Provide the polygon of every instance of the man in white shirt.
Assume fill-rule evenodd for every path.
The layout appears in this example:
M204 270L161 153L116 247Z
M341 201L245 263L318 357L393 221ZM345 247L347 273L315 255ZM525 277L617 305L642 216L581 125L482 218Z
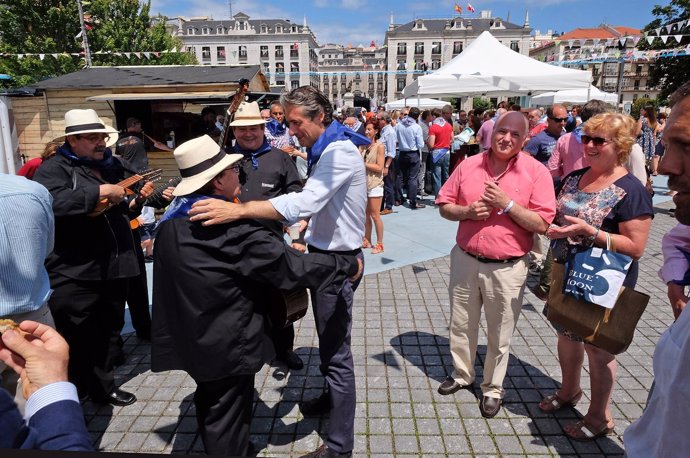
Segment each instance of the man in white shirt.
M400 153L399 158L399 166L402 177L403 186L407 191L407 197L410 209L424 208L426 206L416 202L417 190L417 178L420 166L420 153L424 145L422 128L417 122L421 111L416 107L411 107L406 117L401 119L396 126L396 133Z
M204 221L204 225L224 223L244 218L274 219L290 224L309 218L305 236L309 251L325 253L333 252L361 254L367 194L365 169L357 145L367 145L370 141L334 120L332 106L325 95L313 87L303 86L281 96L291 131L302 145L308 148L309 178L301 192L282 195L266 201L255 201L239 204L213 199L196 202L190 211L191 219ZM334 285L327 293L312 294L312 303L319 340L320 368L327 381L328 389L321 397L300 404L302 414L309 415L330 412L329 428L324 445L304 457L351 457L354 446L354 424L356 393L353 358L350 350L353 294L359 282L352 283L348 280L343 285Z

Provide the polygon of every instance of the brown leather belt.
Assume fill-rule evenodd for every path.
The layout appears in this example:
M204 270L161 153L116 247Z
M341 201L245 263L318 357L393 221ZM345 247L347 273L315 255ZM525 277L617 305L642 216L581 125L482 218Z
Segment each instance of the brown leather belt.
M463 250L467 255L476 259L480 262L485 263L494 263L505 264L514 262L522 258L522 256L517 256L504 259L497 259L489 258L479 255L474 254Z

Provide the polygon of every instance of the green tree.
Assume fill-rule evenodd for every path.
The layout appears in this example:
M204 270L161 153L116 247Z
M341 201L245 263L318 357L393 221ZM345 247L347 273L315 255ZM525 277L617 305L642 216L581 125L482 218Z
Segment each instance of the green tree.
M78 36L81 30L76 0L0 0L0 53L8 53L11 57L0 57L0 72L12 75L11 86L18 87L74 71L86 66L83 57L71 55L83 51L82 39ZM181 47L181 42L165 31L165 17L159 17L153 23L150 18L150 1L141 3L137 0L94 0L84 7L90 18L91 29L87 33L93 65L164 65L197 63L195 57L186 53L166 53L157 58L115 56L107 52L157 52ZM16 54L44 54L43 60L38 56L25 56L21 58ZM64 53L55 58L54 53Z
M473 99L473 109L481 109L485 111L491 109L492 107L491 101L485 98L475 97Z
M683 37L679 44L674 38L669 38L665 44L660 38L655 38L651 45L643 38L638 44L638 50L660 50L687 46L690 42L690 24L686 24L680 31L675 24L670 33L666 30L666 25L673 24L685 19L690 19L690 0L671 0L667 6L655 5L651 13L657 17L642 30L652 36L656 36L655 30L663 26L661 35L682 35ZM678 57L670 57L658 58L650 73L648 84L652 86L658 86L661 90L658 98L664 102L674 90L687 81L690 74L690 56L682 56Z
M658 108L659 99L654 99L646 98L642 97L637 99L631 106L631 115L635 120L639 119L640 110L647 105L652 105Z

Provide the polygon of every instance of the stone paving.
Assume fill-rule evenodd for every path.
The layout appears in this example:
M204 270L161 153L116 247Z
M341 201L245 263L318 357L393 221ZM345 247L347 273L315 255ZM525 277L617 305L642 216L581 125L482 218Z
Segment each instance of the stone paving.
M651 302L641 320L632 347L618 358L618 375L613 395L613 411L617 434L588 443L573 442L562 434L562 425L576 421L587 409L589 392L586 365L583 374L584 397L575 409L569 408L555 415L542 413L538 408L539 399L553 392L560 380L560 370L556 356L556 335L542 313L543 304L527 291L522 316L515 331L505 389L504 407L494 419L482 419L478 408L479 390L486 338L483 327L480 333L477 367L478 378L474 391L463 390L451 396L440 396L435 390L452 368L448 345L449 302L447 292L449 261L447 256L365 276L355 298L352 337L358 380L355 457L374 457L603 456L623 455L622 432L641 414L652 379L651 359L658 337L673 321L665 290L656 273L662 262L660 239L676 222L665 210L673 206L669 203L658 206L645 257L642 261L637 289L651 295ZM204 453L196 428L192 398L195 383L181 371L156 374L149 371L150 347L130 333L124 337L128 361L117 370L117 382L136 394L140 401L129 407L100 407L90 403L85 404L88 427L99 451L198 454ZM294 457L315 449L321 442L327 418L302 418L296 403L320 394L324 382L318 371L318 347L311 313L296 325L296 351L307 363L304 370L286 374L283 367L266 365L256 376L256 399L251 434L260 456Z

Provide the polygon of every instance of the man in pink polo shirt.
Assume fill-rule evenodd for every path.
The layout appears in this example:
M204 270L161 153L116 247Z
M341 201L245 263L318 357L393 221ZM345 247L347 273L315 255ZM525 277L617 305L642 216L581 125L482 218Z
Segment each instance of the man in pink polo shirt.
M519 112L508 112L497 120L493 129L491 147L488 151L466 159L459 165L441 190L436 200L442 216L448 220L460 222L456 238L457 245L451 250L451 268L449 288L451 306L450 347L455 371L438 387L439 394L448 395L472 384L475 378L474 364L482 305L487 321L487 345L480 411L484 417L491 418L499 412L504 391L502 387L508 364L510 342L521 308L528 268L527 253L532 249L534 232L544 234L555 215L555 196L551 177L547 168L521 149L528 132L527 119Z

